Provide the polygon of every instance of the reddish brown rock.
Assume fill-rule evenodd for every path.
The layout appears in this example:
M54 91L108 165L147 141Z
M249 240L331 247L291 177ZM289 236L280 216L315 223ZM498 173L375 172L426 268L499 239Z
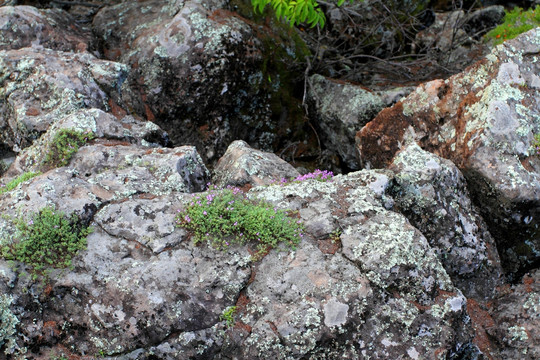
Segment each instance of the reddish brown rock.
M386 168L407 139L412 139L424 149L451 160L459 167L466 177L475 202L479 205L490 226L490 230L497 240L503 263L508 273L518 275L540 260L540 238L534 234L540 221L540 160L533 147L534 135L540 133L540 67L539 63L540 43L540 29L535 29L493 49L491 54L465 71L446 80L436 80L420 85L414 92L391 108L382 111L376 118L357 133L356 141L362 167Z

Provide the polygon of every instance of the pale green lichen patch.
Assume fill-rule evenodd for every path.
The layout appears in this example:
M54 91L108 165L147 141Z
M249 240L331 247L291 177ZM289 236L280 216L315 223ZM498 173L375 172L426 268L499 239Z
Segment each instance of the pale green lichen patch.
M5 354L10 354L17 353L21 350L16 342L17 338L17 327L19 323L19 319L14 315L10 308L13 298L8 295L2 294L0 297L0 348L5 348Z
M450 292L453 288L451 281L427 241L402 215L390 212L374 215L363 224L346 228L341 236L344 255L358 265L372 283L382 288L397 287L403 295L416 300L424 300L427 294L439 288Z

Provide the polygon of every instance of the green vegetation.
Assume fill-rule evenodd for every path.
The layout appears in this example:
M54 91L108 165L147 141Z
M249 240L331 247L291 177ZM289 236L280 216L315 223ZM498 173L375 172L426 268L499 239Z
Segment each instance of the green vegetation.
M220 316L220 318L222 321L226 321L227 325L227 327L232 327L230 326L234 325L234 315L236 311L236 306L230 306L225 309Z
M53 167L66 166L71 158L78 150L82 146L94 138L94 134L90 131L81 132L76 130L68 129L60 129L55 135L51 142L49 150L45 156L44 160L44 164Z
M536 27L540 25L540 4L534 9L530 9L526 11L519 7L515 7L512 11L507 11L502 24L493 29L485 35L486 39L494 41L494 44L500 44L506 40L515 38L520 34Z
M24 182L32 178L41 174L40 172L28 172L22 174L16 178L10 181L6 184L0 184L0 194L10 191L17 187L20 183Z
M186 228L192 231L195 245L200 242L207 241L213 246L220 249L226 249L233 243L242 244L252 241L256 243L258 251L257 256L284 243L289 248L294 249L303 236L303 227L299 220L292 219L289 212L277 209L267 202L250 200L245 195L239 188L229 188L219 191L214 188L205 193L195 195L184 211L180 212L176 218L177 226Z
M291 26L297 25L301 23L306 23L313 27L317 25L323 27L326 21L324 14L315 0L252 0L252 4L255 10L262 13L265 7L270 4L274 11L277 18L289 21ZM345 0L338 0L338 5L342 4Z
M71 266L72 257L79 251L86 248L86 236L91 232L90 228L81 224L77 214L72 214L68 217L51 207L46 207L31 216L29 220L22 217L16 219L15 223L16 227L15 241L10 244L4 244L0 249L0 255L8 260L23 262L31 267L34 279L49 267L56 268L65 268Z
M537 155L540 155L540 134L536 134L535 136L534 134L534 140L532 145Z

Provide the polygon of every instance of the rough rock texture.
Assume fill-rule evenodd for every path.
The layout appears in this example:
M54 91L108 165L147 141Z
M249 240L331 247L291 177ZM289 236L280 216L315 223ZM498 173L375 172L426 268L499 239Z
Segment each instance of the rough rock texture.
M354 140L356 133L368 122L374 118L377 113L386 106L382 98L359 86L329 80L320 75L312 75L309 80L308 100L311 105L312 118L319 131L320 139L327 147L336 151L343 160L345 167L351 169L358 169L358 165Z
M465 71L446 80L435 80L419 86L416 91L391 108L384 110L357 134L357 147L360 154L360 162L365 167L384 167L390 164L408 133L423 148L453 161L462 171L468 180L472 194L497 241L497 246L506 271L518 275L539 261L540 239L537 234L540 204L540 161L532 148L533 136L540 132L540 80L539 73L540 29L537 28L494 48L490 55Z
M273 184L277 180L295 178L300 175L297 170L274 154L265 152L250 148L248 144L243 141L239 140L231 143L226 152L219 160L214 170L213 183L219 187L234 186L242 187L247 184L255 186Z
M233 248L225 252L191 245L184 230L174 228L174 216L188 195L173 191L157 196L143 188L139 196L104 197L115 189L103 178L96 182L87 179L81 168L92 168L99 176L103 169L115 167L115 174L123 167L98 155L104 151L88 146L81 149L68 168L54 170L31 180L0 200L5 213L12 216L25 209L36 209L49 202L56 203L61 210L93 208L93 232L88 238L88 248L76 258L74 271L53 272L46 286L20 278L25 266L11 269L1 260L0 286L14 301L9 307L18 320L26 345L46 341L40 354L49 354L48 346L80 355L110 354L123 359L141 359L156 352L163 358L225 358L232 356L241 359L274 358L278 359L355 357L396 358L406 352L412 359L424 353L430 358L449 356L464 344L472 344L473 330L467 322L466 299L453 284L426 238L401 215L390 210L394 201L386 194L393 176L391 172L365 171L335 178L332 182L307 181L283 186L256 187L250 191L251 197L269 200L280 208L297 209L306 227L305 238L295 252L271 252L259 262L252 262L246 247ZM219 316L226 307L235 304L237 308L234 327L226 329ZM82 159L95 158L92 167L82 166ZM10 228L6 217L2 229ZM23 338L17 338L19 345L23 346Z
M488 299L494 295L496 287L502 284L502 271L495 243L484 221L470 201L465 178L453 163L423 150L414 143L410 143L397 153L390 168L396 172L395 181L391 191L396 201L397 208L422 232L436 252L445 269L457 287L469 298Z
M263 73L262 45L249 25L241 18L223 10L216 10L216 4L195 2L169 1L165 6L154 0L141 2L124 2L114 6L104 8L94 17L93 28L104 45L103 50L107 58L129 65L132 69L123 90L123 105L149 120L155 121L168 132L174 144L189 143L208 150L201 155L206 159L214 159L225 152L226 147L232 140L240 138L255 144L260 148L271 148L275 141L276 125L270 121L270 103L262 85L265 80Z
M93 226L85 248L74 257L73 267L33 277L29 265L0 258L0 358L48 360L61 358L126 360L175 359L537 359L540 353L538 269L509 285L503 277L490 229L509 271L522 265L511 256L525 250L524 260L534 265L534 241L508 244L522 235L500 225L505 220L535 225L538 159L532 156L531 135L540 131L538 111L538 30L496 49L492 55L460 76L426 84L390 110L385 110L359 133L364 164L389 167L383 170L365 169L323 182L312 179L285 184L265 185L298 173L274 155L250 148L245 142L229 142L238 135L258 136L266 130L252 113L273 102L258 82L248 83L249 76L259 73L279 91L281 78L267 79L264 71L243 65L261 65L263 58L256 37L267 30L219 8L225 5L219 1L190 2L146 0L106 6L93 22L108 58L126 61L126 65L98 59L87 52L71 53L46 48L52 12L20 8L12 12L35 16L35 34L20 39L44 39L42 46L0 51L0 150L18 153L0 185L0 250L18 241L16 221L29 222L32 213L49 206L78 216L81 223ZM221 185L243 185L252 201L268 201L277 209L290 210L291 221L303 224L302 239L295 250L271 250L254 260L255 243L218 250L203 242L194 247L189 230L177 226L176 216L193 200L191 192L202 192L203 200L210 175L194 145L212 145L203 156L210 159L229 146L213 177ZM64 167L43 166L42 159L60 129L89 130L96 137L79 148ZM178 139L198 139L199 143L169 145L167 133L155 123L140 118L173 122ZM4 185L16 176L38 170L43 172L8 191ZM289 134L286 108L275 130ZM342 119L357 111L333 108ZM481 196L486 183L497 197ZM530 210L531 218L508 215ZM486 215L487 227L475 205Z
M119 120L110 114L98 109L84 109L77 111L55 121L41 137L32 143L32 145L24 149L15 160L6 174L6 178L13 178L25 172L32 171L34 172L48 170L48 165L43 163L45 155L49 150L51 146L55 135L61 130L67 129L74 130L81 132L90 131L94 137L99 138L103 141L115 142L126 145L130 143L147 147L163 146L168 145L168 135L152 122L144 122L137 120L131 116L127 116Z
M503 345L504 349L501 353L501 357L507 359L536 359L540 358L540 350L538 346L540 342L540 272L538 269L522 277L520 283L511 287L494 301L489 312L491 316L490 321L492 326L486 332L497 342Z
M25 47L42 47L62 51L84 51L88 48L90 36L77 26L74 18L64 11L57 9L47 9L39 10L34 7L28 6L4 6L0 8L0 50L19 49Z
M80 109L93 108L104 110L109 110L109 94L118 93L128 71L125 65L108 61L100 60L88 53L71 53L55 51L49 49L24 48L17 50L0 50L0 145L8 147L17 152L28 146L56 120Z

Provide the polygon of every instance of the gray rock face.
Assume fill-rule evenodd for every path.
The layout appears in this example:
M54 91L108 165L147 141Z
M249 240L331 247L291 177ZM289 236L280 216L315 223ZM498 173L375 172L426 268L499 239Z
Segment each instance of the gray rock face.
M98 109L82 109L56 120L41 137L33 142L31 146L24 149L11 165L5 176L7 178L13 178L25 172L47 171L47 165L43 163L46 154L50 149L56 135L62 130L73 130L81 132L91 132L93 136L111 144L119 143L123 145L133 144L145 147L154 147L168 144L168 135L153 123L139 121L129 115L119 120L110 114Z
M61 210L81 212L93 204L95 212L91 216L94 231L88 238L88 248L75 258L73 270L53 271L44 294L40 283L16 281L25 268L10 269L1 259L0 285L13 300L10 309L19 322L23 337L15 339L21 347L47 339L41 353L52 354L59 350L55 343L77 355L94 355L101 352L122 359L145 359L152 353L164 358L225 358L231 356L241 359L272 358L327 358L369 356L376 358L396 358L402 353L435 355L441 353L448 354L462 344L472 343L473 335L467 320L466 299L453 284L426 238L401 215L390 210L394 202L388 193L393 176L392 172L366 171L335 177L330 183L309 180L284 186L261 186L253 188L248 195L255 199L266 199L282 209L297 209L306 229L304 239L295 252L272 252L254 264L246 247L234 247L225 252L191 245L187 232L174 226L174 217L190 197L160 181L161 192L154 191L148 179L143 177L146 162L159 165L160 157L177 177L175 155L188 149L152 149L137 153L136 146L116 146L112 149L97 144L81 148L68 167L57 169L32 179L0 198L3 213L12 216L53 203ZM232 327L226 328L220 316L227 307L236 305ZM5 233L10 231L9 217L5 217L1 227ZM118 190L122 181L125 189L137 189L138 193ZM40 305L24 311L34 301ZM136 179L127 176L136 173Z
M119 89L127 74L127 67L121 64L100 60L87 53L75 54L55 51L48 49L24 48L17 50L0 50L0 144L17 152L28 146L54 123L57 119L81 109L92 108L108 110L109 97L104 89L114 92Z
M329 148L335 149L348 169L359 169L358 165L354 139L357 132L368 122L374 118L377 113L386 106L381 97L359 86L331 81L320 75L312 75L309 84L308 100L314 113L315 123L320 130L321 141Z
M146 1L142 3L124 2L101 10L94 19L93 28L105 45L104 52L107 57L129 65L132 69L123 89L122 99L124 104L149 120L154 120L167 131L176 145L188 143L210 150L201 154L206 159L212 159L225 152L226 146L236 138L241 138L266 148L275 140L268 131L275 132L275 125L269 121L269 106L267 94L261 89L263 83L261 44L248 24L241 19L221 10L208 10L211 4L195 2L170 1L166 4L155 1Z
M412 94L391 108L384 110L357 134L357 144L361 162L366 167L384 167L389 165L409 133L421 147L453 161L461 170L469 182L471 194L487 222L494 237L506 272L518 276L539 261L540 241L537 232L540 204L540 160L532 146L535 134L540 133L540 86L538 54L540 47L540 30L536 28L495 48L486 58L465 71L446 80L435 80L419 86Z
M391 191L398 207L407 217L415 227L422 232L436 252L438 257L456 286L469 298L485 299L493 297L496 287L502 284L502 272L495 242L488 231L487 226L470 201L465 179L456 166L448 160L443 159L421 149L413 143L405 146L396 155L390 168L396 172L395 183Z
M232 186L237 186L241 187L247 184L256 185L269 185L284 178L286 179L295 178L300 175L297 170L274 154L253 149L243 141L239 140L231 143L226 152L219 160L214 170L213 183L219 187Z
M2 6L0 9L0 50L13 50L28 47L42 47L62 51L85 51L89 45L90 34L83 31L76 25L75 19L71 17L68 13L59 9L47 9L39 10L31 6Z
M540 357L540 350L538 345L540 341L540 319L538 315L540 308L540 272L538 269L525 275L520 283L512 286L503 294L496 298L491 309L489 311L488 318L492 325L487 331L494 339L504 345L504 350L501 351L502 358L507 358L536 359Z

